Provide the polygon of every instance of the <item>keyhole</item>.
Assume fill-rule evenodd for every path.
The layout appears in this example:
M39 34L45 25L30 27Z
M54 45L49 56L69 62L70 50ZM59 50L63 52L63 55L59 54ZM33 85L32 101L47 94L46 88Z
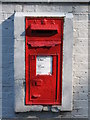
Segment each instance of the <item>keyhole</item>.
M37 82L35 82L35 86L37 86Z

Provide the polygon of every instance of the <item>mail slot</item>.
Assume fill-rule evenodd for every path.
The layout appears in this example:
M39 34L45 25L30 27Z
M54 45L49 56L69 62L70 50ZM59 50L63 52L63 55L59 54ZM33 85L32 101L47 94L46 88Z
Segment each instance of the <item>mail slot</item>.
M25 75L26 83L25 100L25 104L28 105L61 105L62 103L62 74L63 50L63 26L64 20L63 18L43 17L26 17L25 20Z

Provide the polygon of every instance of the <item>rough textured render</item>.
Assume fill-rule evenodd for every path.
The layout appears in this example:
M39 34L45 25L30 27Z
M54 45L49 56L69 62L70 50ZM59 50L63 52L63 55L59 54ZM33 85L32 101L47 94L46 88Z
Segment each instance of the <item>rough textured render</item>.
M66 117L73 118L71 117L80 118L84 118L88 117L88 5L84 3L83 4L77 3L30 3L2 3L2 19L1 23L2 27L2 72L2 107L3 111L2 114L4 118L24 117L32 118L39 118L37 117L43 118L41 117L47 118L58 117L56 118ZM15 43L14 38L14 12L52 12L50 13L57 12L72 13L73 15L73 41L73 108L72 112L60 112L60 114L47 113L38 113L37 112L29 113L31 112L19 114L15 114L14 107L14 48L15 50L14 43ZM51 108L49 107L43 107L43 110L46 111L50 110ZM24 33L23 33L20 37L21 40ZM54 109L55 107L51 110L55 111L58 109ZM20 70L19 72L21 74L22 74ZM23 87L25 86L21 86L19 87ZM18 29L20 29L19 26ZM17 41L15 42L20 42L18 41Z
M64 30L63 35L64 33L63 44L63 67L62 90L62 105L60 106L52 105L51 107L51 111L60 111L58 110L65 111L71 111L72 109L72 56L73 38L73 17L71 13L66 14L54 13L52 14L48 12L43 14L44 13L20 13L20 12L15 14L14 25L15 30L14 32L15 38L14 47L15 45L14 54L14 71L15 89L15 112L19 112L34 111L44 111L43 106L39 105L32 106L28 105L25 105L25 83L24 85L25 79L25 16L30 16L30 17L34 16L37 17L42 17L46 16L51 17L64 17ZM19 30L18 28L19 26Z

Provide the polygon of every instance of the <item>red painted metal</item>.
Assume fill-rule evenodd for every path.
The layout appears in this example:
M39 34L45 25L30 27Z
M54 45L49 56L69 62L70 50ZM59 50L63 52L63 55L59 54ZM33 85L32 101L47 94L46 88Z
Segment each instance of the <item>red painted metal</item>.
M47 24L41 25L43 24L31 24L30 27L31 30L47 30L45 31L50 30L54 30L58 31L58 25L54 24L56 25L52 24Z
M63 45L63 24L64 20L63 18L59 18L39 17L26 17L25 22L25 41L25 72L26 84L26 88L25 101L26 105L33 104L52 105L61 105L62 101L62 64L63 54L62 56L63 50L62 51ZM38 56L44 57L47 56L51 56L52 58L52 74L44 75L46 74L40 75L41 74L36 74L36 60ZM47 63L46 65L48 66Z

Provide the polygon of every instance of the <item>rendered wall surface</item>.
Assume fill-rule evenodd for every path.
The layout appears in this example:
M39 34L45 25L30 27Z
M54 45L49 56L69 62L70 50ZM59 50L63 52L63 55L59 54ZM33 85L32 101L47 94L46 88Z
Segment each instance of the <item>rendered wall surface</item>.
M84 3L83 4L77 3L2 3L2 23L1 21L2 29L2 112L3 118L25 117L34 118L55 118L71 117L79 118L77 117L84 118L88 117L88 4ZM57 12L72 13L73 15L73 62L73 108L72 112L66 112L54 113L54 115L51 111L50 113L46 112L34 112L22 113L16 114L14 111L14 48L15 50L14 43L14 17L15 11L18 12Z

